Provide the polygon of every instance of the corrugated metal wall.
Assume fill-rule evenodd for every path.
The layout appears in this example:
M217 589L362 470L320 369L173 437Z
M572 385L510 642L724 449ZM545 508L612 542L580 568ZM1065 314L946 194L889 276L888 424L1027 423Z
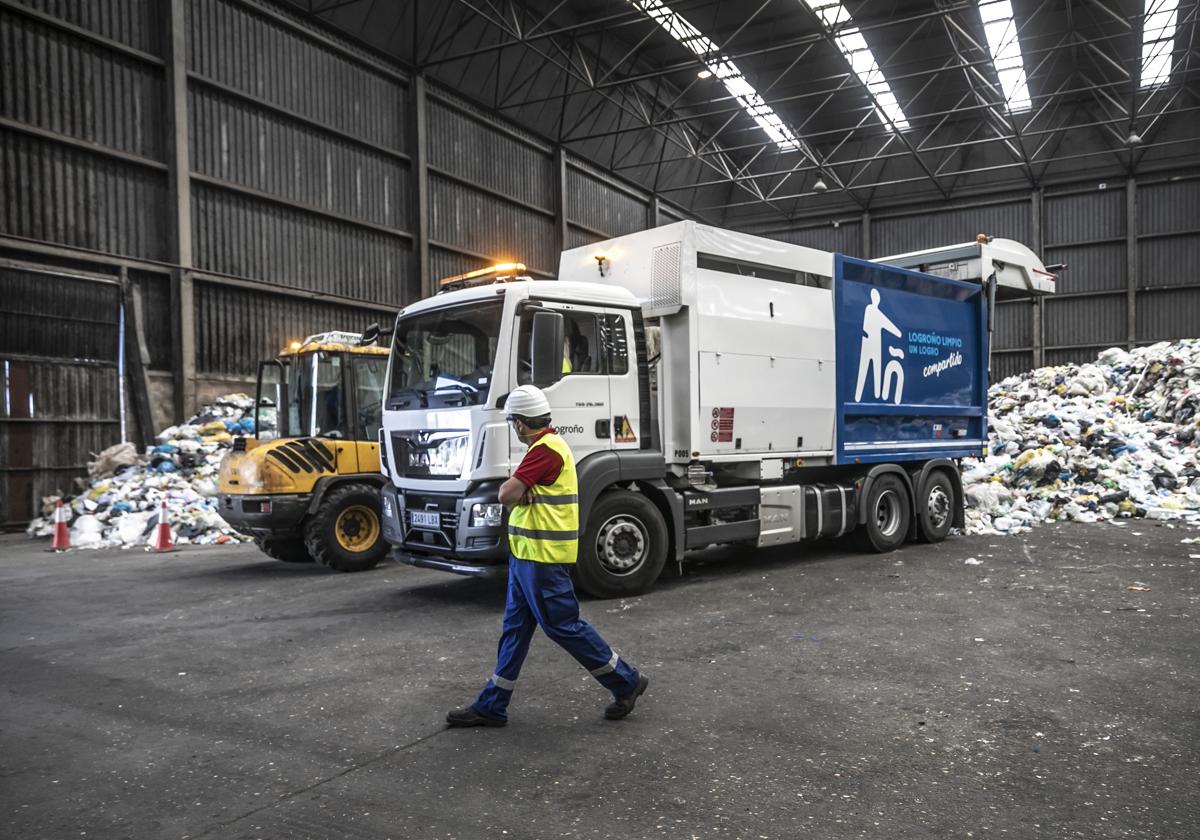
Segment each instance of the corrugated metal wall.
M434 277L451 275L478 268L493 259L522 262L533 272L551 274L557 269L557 181L554 150L513 127L498 125L471 106L441 91L428 98L429 166L429 234Z
M956 242L973 241L978 234L983 232L1028 243L1031 239L1030 203L1028 199L981 206L955 206L902 215L891 215L882 211L871 216L872 251L874 255L898 254Z
M0 233L152 259L166 258L169 232L161 216L166 200L164 149L162 61L154 53L132 54L130 48L113 49L41 20L41 11L0 8L0 53L5 57L0 79ZM74 24L108 30L117 26L130 26L128 38L145 50L157 51L158 41L143 35L157 18L154 1L122 3L119 10L90 10L91 4L40 3L41 7L65 12Z
M193 257L199 281L208 273L264 280L270 284L395 309L416 294L410 227L410 165L405 128L408 83L402 74L343 41L322 37L270 7L233 0L193 0L187 4L188 127L191 179ZM379 318L300 300L212 282L199 282L195 290L196 369L199 374L248 375L262 357L274 354L288 339L325 329L355 329Z
M72 490L72 477L85 473L89 456L120 440L118 356L119 352L121 292L117 283L54 274L0 262L0 527L22 524L40 513L38 499L60 490Z
M770 238L820 250L840 253L859 258L862 254L862 223L857 221L851 222L839 220L835 225L832 221L819 226L800 228L788 231L772 233Z
M226 287L200 282L196 284L195 311L199 347L202 353L197 365L199 369L212 374L242 375L255 370L260 360L271 358L291 341L330 329L332 324L341 330L360 331L373 322L387 320L380 310L333 305L319 301L291 297L283 298L251 289ZM223 345L222 340L231 334L238 336L236 341Z
M598 170L579 163L573 163L567 169L567 219L572 228L579 232L601 232L610 237L646 229L648 225L648 203L646 199L623 189Z

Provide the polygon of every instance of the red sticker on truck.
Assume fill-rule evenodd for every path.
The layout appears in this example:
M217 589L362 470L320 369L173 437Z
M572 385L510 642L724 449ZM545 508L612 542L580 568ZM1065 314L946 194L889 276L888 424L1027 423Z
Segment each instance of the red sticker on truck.
M712 410L711 437L711 442L733 442L734 411L734 407L719 407Z

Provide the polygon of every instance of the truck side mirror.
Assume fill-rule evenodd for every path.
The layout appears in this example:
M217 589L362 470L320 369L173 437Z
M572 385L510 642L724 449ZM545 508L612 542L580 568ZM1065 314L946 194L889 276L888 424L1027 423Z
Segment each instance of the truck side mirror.
M368 326L362 333L359 340L359 346L365 346L373 344L379 339L381 331L380 326L377 322Z
M533 384L539 387L548 387L562 378L563 358L564 318L560 313L548 311L534 312L533 318L531 359Z

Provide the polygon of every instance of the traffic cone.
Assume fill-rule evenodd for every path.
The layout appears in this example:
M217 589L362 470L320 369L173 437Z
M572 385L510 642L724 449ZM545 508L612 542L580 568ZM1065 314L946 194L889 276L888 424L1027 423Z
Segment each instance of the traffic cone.
M54 514L54 529L50 551L61 552L71 548L67 520L67 511L60 498L56 503Z
M158 523L156 527L154 536L147 550L158 552L171 552L176 550L173 541L170 526L167 520L167 504L165 498L160 502Z

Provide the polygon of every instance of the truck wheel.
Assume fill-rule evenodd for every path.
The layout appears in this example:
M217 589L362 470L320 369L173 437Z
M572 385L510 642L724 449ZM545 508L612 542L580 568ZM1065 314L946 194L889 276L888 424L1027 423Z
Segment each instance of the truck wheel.
M332 489L323 499L317 512L304 524L304 542L314 559L333 570L343 572L364 571L375 567L386 554L387 545L382 537L379 492L375 487L363 484L349 484Z
M920 491L920 497L924 502L922 511L918 517L918 528L921 539L926 542L935 543L945 539L953 524L955 504L955 492L952 482L943 470L935 470L928 475L924 484Z
M269 539L255 536L254 543L264 554L274 559L291 563L310 563L314 560L309 553L302 539L296 538Z
M629 491L611 491L601 495L590 512L580 544L576 578L581 590L598 597L617 597L640 594L648 590L660 574L666 561L668 542L666 525L658 508L642 494Z
M872 484L866 503L866 518L860 538L864 548L878 552L889 552L899 547L905 540L910 526L911 508L906 488L900 478L891 474L885 474L876 479Z

